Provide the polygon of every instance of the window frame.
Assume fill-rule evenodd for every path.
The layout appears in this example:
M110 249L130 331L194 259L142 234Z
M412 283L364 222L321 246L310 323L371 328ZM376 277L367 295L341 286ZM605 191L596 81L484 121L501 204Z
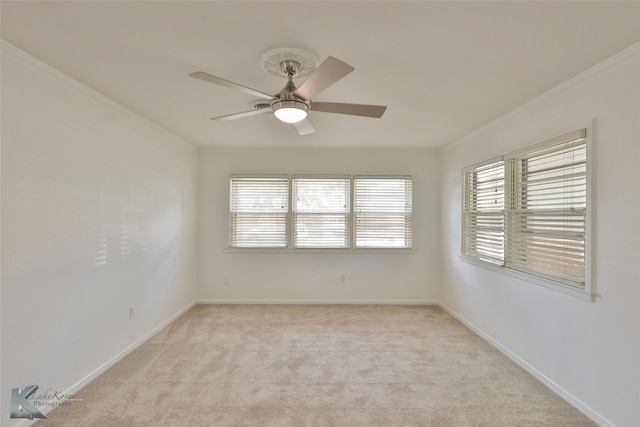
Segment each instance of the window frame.
M288 182L288 177L282 174L262 175L253 175L245 174L245 175L231 174L227 182L228 186L227 221L227 246L239 249L274 248L280 248L287 247L288 243L286 231L288 226L289 219L288 214L290 210L291 197ZM274 182L287 180L286 196L282 200L287 204L286 211L279 213L275 211L271 212L256 210L238 211L234 213L234 208L238 209L236 205L232 203L233 197L234 180L241 181L245 180L258 182L261 181L265 182L272 181ZM252 215L256 217L264 216L265 217L271 216L275 217L271 225L277 229L274 234L274 238L282 233L277 231L280 226L284 226L285 234L280 238L284 237L283 245L277 246L276 245L268 246L256 244L249 246L233 246L232 243L240 233L231 231L235 229L233 225L238 223L235 217L241 217L244 215ZM284 213L284 221L277 220L277 217L282 215ZM272 188L277 189L277 185Z
M596 294L591 271L591 256L593 243L592 234L592 214L593 204L591 195L593 159L592 154L592 135L590 126L580 126L579 130L574 130L513 151L501 156L463 168L461 176L462 180L461 215L461 241L460 260L476 265L555 290L586 300L594 301ZM576 140L577 139L584 139L586 158L585 181L585 195L586 201L584 227L584 286L579 286L577 282L573 282L520 268L513 268L509 263L508 258L512 237L508 235L512 219L510 212L511 199L515 190L513 181L509 175L510 169L509 162L520 156L534 153L540 150ZM494 162L501 159L504 161L504 210L505 214L504 223L504 264L492 263L478 258L465 255L463 246L465 213L465 199L464 188L465 172L475 167Z
M353 247L357 249L411 249L413 246L413 225L414 215L413 216L414 203L413 179L409 176L393 175L395 176L357 175L352 178L352 233L353 237L352 242ZM409 223L409 244L404 246L363 246L358 244L358 238L357 234L358 226L358 218L363 215L366 216L367 212L361 212L357 211L356 200L358 196L356 185L356 180L381 180L381 179L409 181L409 185L410 197L408 201L409 211L407 213L407 197L404 198L405 206L405 212L401 214L400 212L387 213L386 217L405 217L404 223ZM382 212L378 212L373 215L382 216ZM405 241L407 240L405 228ZM406 193L406 183L405 186Z
M360 253L385 253L406 254L415 253L414 244L414 190L413 175L357 175L335 174L256 174L230 173L227 177L227 216L226 245L224 249L226 253ZM286 226L287 247L266 247L262 246L250 247L237 247L231 246L232 229L231 224L231 178L281 178L286 177L288 181L288 208ZM411 181L411 247L356 247L356 230L354 206L355 202L355 180L363 178L394 179L402 179ZM349 179L349 236L349 247L296 247L294 238L295 228L293 206L293 179L339 179L344 178Z
M353 240L353 234L352 230L353 220L352 204L353 196L353 178L347 175L294 175L289 178L290 204L290 211L289 213L291 217L290 226L287 231L290 235L289 247L293 249L345 249L350 248ZM345 200L345 212L328 212L324 211L308 212L301 212L297 210L297 200L293 200L298 194L296 186L296 181L315 181L347 181L346 192L349 200ZM344 234L346 245L340 246L323 245L320 243L308 243L304 245L298 241L298 231L299 217L313 216L314 215L323 215L344 216L345 229Z
M508 227L511 231L509 254L505 253L506 265L511 269L546 278L563 284L581 289L586 288L586 251L588 244L586 229L587 206L590 202L587 193L587 164L590 160L587 155L586 130L581 129L524 149L509 153L505 157L509 186ZM571 273L550 273L557 268L536 268L535 264L549 263L554 257L532 255L536 252L558 251L556 240L567 240L560 247L569 252L582 250L584 261L579 265L584 283L571 279ZM553 158L561 155L570 156L581 151L584 146L584 159L570 160L567 156L560 164L550 167L540 168L539 161L554 161ZM545 198L539 197L550 190L557 191L559 187L548 187L549 183L556 185L561 182L565 197L559 199L547 194ZM519 250L514 241L531 242L534 247L538 245L538 250ZM569 223L576 220L582 224L578 232L571 230ZM558 170L567 171L577 168L570 176L554 174ZM584 189L584 207L575 207L574 203L581 205L579 194ZM566 255L562 264L569 270L571 255ZM539 174L552 174L541 182L540 178L528 181ZM560 218L566 219L563 228L556 228ZM579 192L572 190L572 181L577 181ZM551 225L545 227L538 223L542 218ZM518 254L524 254L526 258L523 262L518 260ZM534 240L547 240L542 246ZM547 218L559 218L550 222ZM578 169L584 168L584 174ZM574 243L581 240L581 245ZM522 180L516 179L519 174ZM562 202L560 208L557 201Z
M506 175L505 162L503 156L500 156L466 167L462 169L462 204L461 227L461 252L462 256L468 259L486 262L494 265L501 266L505 266L506 240L506 214L507 200ZM466 209L467 201L467 196L470 192L466 189L468 173L477 173L487 166L501 163L502 171L502 208L501 212L502 220L502 259L495 257L493 262L480 256L472 256L467 254L467 248L466 244L468 237L466 233L468 217ZM487 211L483 213L488 214L493 212ZM477 195L477 190L473 193Z

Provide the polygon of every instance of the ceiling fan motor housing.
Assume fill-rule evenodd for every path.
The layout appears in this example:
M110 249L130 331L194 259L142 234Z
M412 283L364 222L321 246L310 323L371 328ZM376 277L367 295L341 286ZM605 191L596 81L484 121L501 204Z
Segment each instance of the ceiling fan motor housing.
M281 68L287 75L288 80L286 85L278 95L276 99L272 101L271 106L273 114L279 119L287 123L296 123L304 119L308 113L310 102L293 94L297 88L293 80L300 66L297 61L287 60L280 63Z

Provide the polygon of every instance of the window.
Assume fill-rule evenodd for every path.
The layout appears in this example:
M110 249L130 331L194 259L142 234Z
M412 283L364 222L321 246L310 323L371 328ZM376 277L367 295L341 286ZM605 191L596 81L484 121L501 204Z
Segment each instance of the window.
M526 151L514 153L507 157L507 170L511 181L510 190L507 263L511 268L554 278L573 285L585 287L585 251L587 190L586 161L586 133L581 131L560 138Z
M293 194L293 223L295 232L294 237L294 246L298 248L348 248L350 244L350 178L294 178L292 182Z
M412 179L402 178L356 177L355 182L355 199L356 247L363 248L410 248L412 244Z
M466 257L504 266L509 269L533 275L586 291L591 291L586 278L587 252L587 139L585 128L506 155L501 159L463 169L463 215L462 254Z
M255 247L287 247L287 236L286 231L288 208L288 177L242 177L232 176L230 180L230 246L240 248Z
M412 178L405 176L397 177L373 176L369 177L337 176L255 176L233 175L230 179L230 216L229 247L234 248L334 248L346 249L367 248L412 248Z
M485 261L501 265L504 264L504 179L505 173L503 160L499 159L468 168L464 170L463 185L463 255Z

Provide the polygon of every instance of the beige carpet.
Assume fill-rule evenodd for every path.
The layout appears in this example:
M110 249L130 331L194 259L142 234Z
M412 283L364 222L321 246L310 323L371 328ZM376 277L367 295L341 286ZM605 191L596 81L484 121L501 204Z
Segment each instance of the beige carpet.
M592 426L590 420L440 308L432 306L275 305L198 305L174 322L83 389L77 395L84 400L52 411L38 426L445 426Z

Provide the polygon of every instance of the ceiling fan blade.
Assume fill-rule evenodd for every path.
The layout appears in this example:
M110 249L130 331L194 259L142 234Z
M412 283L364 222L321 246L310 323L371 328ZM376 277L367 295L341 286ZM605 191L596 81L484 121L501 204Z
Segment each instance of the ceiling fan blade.
M256 90L239 84L207 73L199 71L189 74L190 78L191 77L230 88L239 90L243 92L257 97L271 100L276 98L274 96Z
M323 112L344 114L369 117L379 118L383 115L387 108L386 106L341 103L325 102L311 102L310 110Z
M294 95L304 99L308 100L336 82L354 70L354 68L334 57L330 56L322 62L312 74L301 84L299 88L294 91Z
M271 108L261 108L263 109L252 110L244 112L236 113L228 115L215 117L211 118L211 120L222 120L227 121L232 120L239 119L252 116L271 112Z
M310 134L317 132L311 123L308 118L306 118L301 121L294 124L298 133L302 136Z

